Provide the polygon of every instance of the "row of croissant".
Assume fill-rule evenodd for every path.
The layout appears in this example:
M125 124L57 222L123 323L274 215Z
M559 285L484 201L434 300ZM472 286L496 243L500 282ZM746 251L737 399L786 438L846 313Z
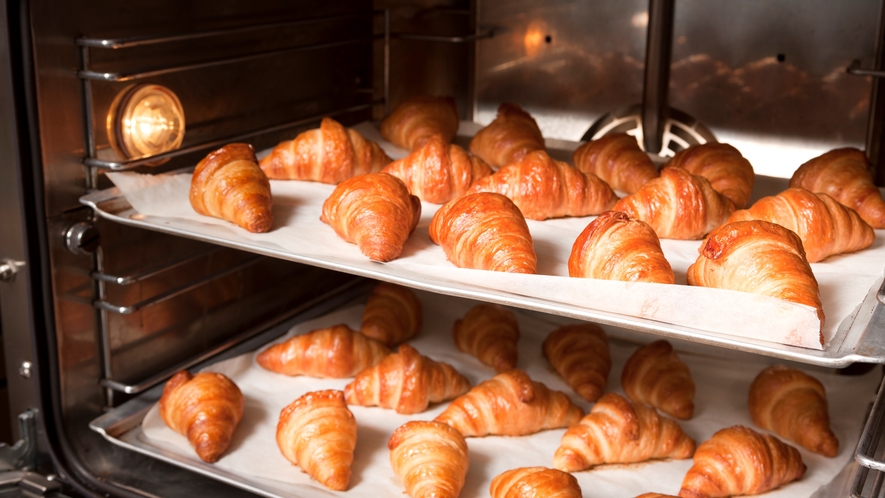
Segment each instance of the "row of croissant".
M502 103L496 119L474 136L467 151L452 142L458 127L458 115L451 97L421 97L405 101L380 123L384 138L413 152L392 164L378 145L327 117L318 129L309 130L279 145L258 163L249 145L233 143L207 156L194 171L190 199L196 212L228 219L252 232L268 231L272 225L270 179L319 181L338 185L322 207L322 218L342 239L355 244L371 259L385 262L396 258L420 219L421 201L440 204L428 230L431 240L442 247L448 259L458 267L535 274L537 259L526 220L599 215L575 241L568 264L570 277L673 283L676 277L660 246L660 238L705 240L687 276L689 284L759 293L816 308L823 329L824 316L818 285L809 264L835 254L861 250L874 243L874 228L885 228L885 202L871 178L864 153L855 149L838 149L806 162L794 173L789 190L760 200L746 210L754 180L754 169L738 150L728 144L712 143L693 146L678 153L659 171L630 135L613 135L583 144L573 154L574 167L549 157L537 122L516 104ZM613 189L628 193L620 200Z
M555 370L580 397L595 403L588 415L566 395L532 379L517 367L518 322L504 306L477 304L453 325L455 346L496 370L499 374L471 388L469 381L451 366L421 355L405 341L415 337L422 327L422 304L410 289L380 282L369 295L359 332L342 325L314 330L268 347L255 358L261 367L280 374L355 379L343 389L308 392L280 411L276 442L284 457L331 490L348 489L358 424L347 405L378 406L406 414L421 413L432 403L453 400L433 421L410 421L395 430L388 441L391 467L411 497L458 497L469 467L467 437L498 435L519 437L548 429L567 428L552 458L553 468L530 467L508 470L491 481L491 497L531 497L540 496L581 497L580 486L570 473L609 463L629 464L655 459L695 459L678 495L687 498L714 497L761 493L801 478L807 469L798 450L774 437L743 426L726 427L698 446L675 421L659 414L658 410L685 421L693 416L695 387L689 369L665 340L638 348L624 366L621 381L627 399L615 393L603 393L612 365L606 333L596 325L585 323L562 326L550 334L543 343L543 353ZM838 442L830 428L826 396L822 383L802 372L781 365L764 369L750 385L749 408L753 423L815 452L831 457L837 454ZM245 398L233 381L219 373L192 374L183 370L167 382L159 404L161 417L170 428L187 437L201 459L213 463L225 452L244 410ZM388 349L399 343L396 354Z

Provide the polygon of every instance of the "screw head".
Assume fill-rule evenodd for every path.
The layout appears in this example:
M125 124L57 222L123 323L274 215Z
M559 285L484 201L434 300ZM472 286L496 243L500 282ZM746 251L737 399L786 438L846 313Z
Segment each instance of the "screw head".
M100 242L100 235L97 229L91 223L83 222L79 222L69 227L65 232L65 244L68 249L75 254L86 255L95 252L99 246Z
M30 379L32 375L32 370L33 366L31 362L27 361L23 361L19 366L18 372L21 377L25 379Z

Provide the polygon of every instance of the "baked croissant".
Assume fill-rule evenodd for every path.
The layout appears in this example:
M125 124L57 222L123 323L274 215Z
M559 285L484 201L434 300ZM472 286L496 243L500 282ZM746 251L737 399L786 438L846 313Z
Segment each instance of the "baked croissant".
M765 295L809 306L816 309L822 328L825 320L818 284L803 251L801 240L795 233L779 225L765 221L751 220L726 224L711 234L699 250L700 254L696 261L687 269L687 282L692 285L728 289ZM823 344L822 333L819 340Z
M734 210L734 204L730 200L716 192L705 178L694 175L681 168L666 168L661 171L660 177L650 180L638 191L618 201L611 210L624 212L630 217L646 222L652 227L660 238L688 240L699 239L723 223Z
M569 427L563 436L559 448L554 452L553 463L555 468L569 472L583 470L597 465L611 463L633 463L666 458L685 459L691 457L695 449L695 442L680 427L675 421L659 415L655 409L641 403L632 403L616 393L607 393L595 403L589 414L583 417L578 424Z
M596 401L603 393L612 364L607 336L599 326L591 323L583 323L563 326L552 332L544 341L542 347L544 355L557 372L574 391L588 401Z
M543 150L529 152L523 159L510 163L490 176L478 180L469 188L468 193L485 192L495 192L506 196L512 200L527 219L541 220L569 216L585 216L598 214L611 208L618 199L610 186L592 174L582 172L563 162L554 160Z
M576 478L569 473L543 467L524 467L505 471L494 478L490 485L490 498L582 498L582 492Z
M271 190L267 176L260 170L252 145L235 143L225 146L209 154L197 164L192 177L189 199L192 206L197 213L227 220L253 233L263 233L269 231L273 223Z
M679 496L683 498L702 498L729 497L735 495L753 495L763 493L800 478L805 474L806 468L798 451L794 448L769 435L763 435L743 426L734 426L718 431L708 440L700 444L695 452L692 466L684 478Z
M818 262L831 255L857 251L871 246L875 239L874 230L853 210L842 205L825 193L815 194L802 188L794 187L786 190L774 196L765 197L759 200L748 209L735 211L727 222L757 219L772 222L785 227L797 234L800 238L809 263Z
M520 160L530 151L545 149L545 143L539 127L533 117L516 104L507 102L500 105L498 109L496 118L490 124L478 131L470 143L469 148L472 153L480 157L494 169L502 167L512 162Z
M664 167L680 167L695 175L701 176L707 179L713 189L732 201L737 208L742 208L746 206L750 198L755 176L753 168L749 161L743 157L739 151L730 144L711 142L692 146L676 153Z
M463 435L451 427L443 423L432 421L410 421L396 429L388 442L391 466L411 497L416 498L457 498L463 486L469 466L468 448Z
M344 378L351 377L363 370L380 362L391 351L383 344L354 331L345 325L341 324L330 327L319 329L300 335L295 336L283 342L272 345L256 356L256 360L260 366L268 370L290 376L301 375L328 378Z
M749 392L749 411L754 424L764 429L768 430L809 450L830 457L835 457L838 452L838 440L830 428L826 393L822 384L815 378L798 370L780 365L775 365L762 370L751 384Z
M381 362L358 373L355 379L345 387L345 397L349 404L365 406L380 406L384 408L395 409L398 414L413 414L423 412L430 404L452 399L470 390L470 382L450 365L422 356L414 348L407 344L401 344L397 353L388 355Z
M680 498L672 495L670 495L651 492L649 493L645 493L636 497L637 498Z
M470 186L477 180L492 174L492 170L481 158L469 154L460 146L448 143L439 134L426 139L425 144L404 158L390 163L382 171L400 178L414 195L427 202L441 204L465 194Z
M336 184L353 176L380 171L391 160L377 144L364 138L357 130L348 129L333 119L327 117L322 120L319 128L303 132L292 140L281 142L269 154L260 161L260 166L270 179L314 181L329 184Z
M583 144L574 151L572 157L575 167L581 171L594 174L607 183L613 188L630 194L634 193L646 183L659 175L658 169L649 157L639 146L635 137L622 133L615 133Z
M364 335L392 347L416 336L421 329L423 323L421 302L413 291L407 287L385 282L378 282L370 293L363 313L360 332Z
M198 456L207 463L215 463L231 443L233 433L243 417L245 406L245 399L237 385L223 374L211 372L202 372L194 375L186 370L181 370L168 380L159 401L159 413L166 425L174 431L187 437L189 442L195 449Z
M463 318L456 320L453 329L453 336L455 344L459 350L475 356L484 364L492 367L499 373L516 367L518 355L517 346L519 335L519 327L515 315L504 307L492 304L479 304L468 311Z
M421 212L421 204L419 199L409 193L408 189L397 177L384 173L373 173L353 177L340 183L323 205L321 220L331 226L339 237L358 246L361 252L372 260L383 262L391 261L399 256L406 241L417 225Z
M569 277L630 281L637 281L670 284L675 283L675 274L664 254L658 237L652 227L643 221L632 219L624 213L616 211L608 211L601 214L586 227L574 242L568 262Z
M830 151L803 164L794 173L790 181L790 187L800 187L815 193L825 192L842 204L855 210L863 220L876 229L885 228L885 204L880 191L873 182L866 156L862 151L852 148L844 148Z
M492 435L518 436L532 434L542 430L567 427L579 421L583 415L583 410L572 402L564 393L550 389L544 384L534 381L522 370L511 369L479 384L466 393L454 399L449 405L435 420L449 424L466 437Z
M455 137L459 124L459 117L455 103L454 98L450 96L431 96L423 95L408 99L400 104L386 117L380 122L380 130L382 137L395 145L406 149L413 150L423 146L429 138L438 134L445 143L450 143Z
M331 490L343 491L347 489L351 476L351 466L357 438L357 425L355 419L345 403L343 393L339 390L325 390L306 393L281 411L276 434L277 444L284 457L292 463L300 467L312 477Z
M475 194L469 194L446 203L434 214L429 229L429 235L432 241L442 247L448 259L457 267L516 273L535 274L537 260L528 226L518 207L508 198L500 194L484 192Z
M625 393L630 400L648 404L674 417L685 420L689 419L693 416L695 387L689 368L678 356L670 343L665 340L658 340L637 349L626 362L622 372L621 383Z

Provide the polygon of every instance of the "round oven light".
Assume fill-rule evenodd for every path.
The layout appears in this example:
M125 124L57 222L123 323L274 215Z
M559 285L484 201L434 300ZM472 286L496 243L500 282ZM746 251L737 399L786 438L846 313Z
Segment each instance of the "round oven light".
M111 146L120 154L128 158L151 156L176 149L182 144L185 130L185 118L183 109L179 100L173 92L164 86L153 84L143 84L129 87L116 96L108 115L108 133Z

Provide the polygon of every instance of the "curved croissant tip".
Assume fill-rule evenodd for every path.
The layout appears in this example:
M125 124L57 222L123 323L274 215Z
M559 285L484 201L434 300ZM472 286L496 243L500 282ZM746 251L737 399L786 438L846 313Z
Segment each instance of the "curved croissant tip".
M351 476L351 472L349 468L345 468L332 474L325 478L322 482L323 485L332 490L339 491L343 491L347 490Z
M582 470L587 467L586 461L581 456L569 449L560 448L555 453L553 461L553 467L558 470L566 472L573 472Z

